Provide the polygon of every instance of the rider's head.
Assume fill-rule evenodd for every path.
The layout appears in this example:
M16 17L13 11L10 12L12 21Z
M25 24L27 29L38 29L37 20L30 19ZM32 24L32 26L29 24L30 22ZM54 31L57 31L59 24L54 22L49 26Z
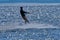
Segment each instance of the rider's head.
M23 9L23 7L19 7L22 9Z

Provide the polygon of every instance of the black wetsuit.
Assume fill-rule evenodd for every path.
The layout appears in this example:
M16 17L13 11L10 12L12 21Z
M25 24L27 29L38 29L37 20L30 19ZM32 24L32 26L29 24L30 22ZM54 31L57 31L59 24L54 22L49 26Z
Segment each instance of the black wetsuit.
M21 8L20 11L22 17L25 21L25 23L28 22L29 24L29 22L26 17L25 14L26 13L28 12L23 11L23 7L19 7Z
M22 17L24 17L26 12L22 11L24 10L22 8L20 11Z

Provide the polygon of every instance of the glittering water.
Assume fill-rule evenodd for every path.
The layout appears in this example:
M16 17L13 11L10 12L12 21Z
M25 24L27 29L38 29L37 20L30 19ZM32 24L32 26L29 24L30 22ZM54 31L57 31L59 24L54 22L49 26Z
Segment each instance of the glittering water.
M24 11L30 12L30 14L26 14L27 18L30 22L41 23L49 24L57 26L60 26L60 5L40 5L38 6L23 6ZM1 6L0 4L0 26L6 25L10 25L8 26L16 24L21 25L24 23L24 22L20 14L20 6Z
M42 28L38 29L36 28L32 28L30 29L16 29L10 30L0 31L0 40L60 40L60 29L56 28ZM26 16L31 23L45 24L48 24L53 25L59 27L60 27L60 5L40 5L38 6L23 6L23 9L28 12L30 12L30 14L26 14ZM20 6L1 6L0 4L0 24L1 28L3 26L12 26L13 28L13 25L19 25L20 25L20 26L24 24L24 22L21 16L19 10L20 12ZM18 26L16 26L16 27L17 27ZM26 26L25 25L25 27L26 27ZM43 27L44 27L44 26L43 25ZM53 26L52 25L52 27L53 27Z
M60 29L53 28L53 29L50 28L46 29L48 28L38 29L32 28L30 29L18 29L5 31L0 31L0 40L60 40Z

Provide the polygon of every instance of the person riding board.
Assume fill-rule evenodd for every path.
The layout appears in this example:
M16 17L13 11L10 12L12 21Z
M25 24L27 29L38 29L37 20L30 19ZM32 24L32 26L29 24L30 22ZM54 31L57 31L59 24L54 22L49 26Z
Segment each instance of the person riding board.
M20 7L20 13L25 22L25 23L29 23L28 19L26 18L25 13L29 13L30 12L25 12L23 9L23 7Z

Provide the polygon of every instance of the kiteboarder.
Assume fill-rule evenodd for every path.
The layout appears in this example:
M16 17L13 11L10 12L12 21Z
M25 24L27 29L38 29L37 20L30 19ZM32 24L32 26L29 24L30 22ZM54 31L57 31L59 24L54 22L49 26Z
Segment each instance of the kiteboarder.
M25 17L25 13L29 13L30 12L25 12L23 9L23 7L20 7L20 13L25 22L25 23L29 23L29 22L26 16Z

